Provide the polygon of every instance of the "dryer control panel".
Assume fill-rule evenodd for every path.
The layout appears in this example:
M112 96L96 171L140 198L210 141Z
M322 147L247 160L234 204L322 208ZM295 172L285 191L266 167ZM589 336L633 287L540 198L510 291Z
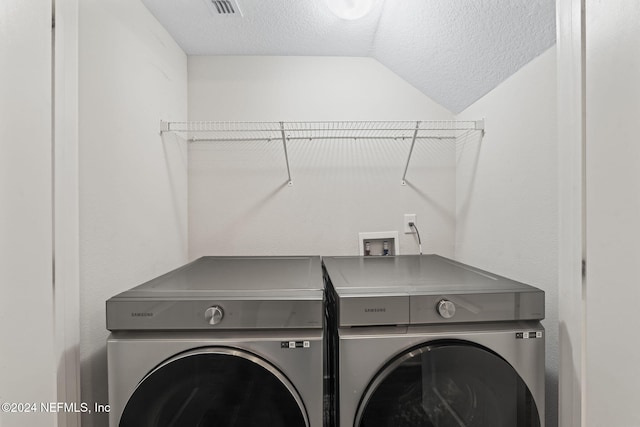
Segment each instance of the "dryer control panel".
M434 295L410 295L410 324L427 324L457 322L478 322L532 320L539 320L544 318L544 292L528 292L474 293L462 293Z

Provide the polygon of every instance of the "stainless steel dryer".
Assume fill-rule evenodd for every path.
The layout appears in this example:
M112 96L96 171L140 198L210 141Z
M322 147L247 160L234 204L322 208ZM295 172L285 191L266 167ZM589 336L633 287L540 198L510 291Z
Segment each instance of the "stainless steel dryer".
M323 257L331 314L332 344L335 400L339 427L408 426L463 427L544 427L544 330L539 321L544 318L544 294L541 290L436 255L386 257Z
M109 378L110 426L132 427L209 426L245 426L320 427L323 423L323 287L320 257L203 257L185 266L109 299L106 304L107 326L112 332L107 341Z

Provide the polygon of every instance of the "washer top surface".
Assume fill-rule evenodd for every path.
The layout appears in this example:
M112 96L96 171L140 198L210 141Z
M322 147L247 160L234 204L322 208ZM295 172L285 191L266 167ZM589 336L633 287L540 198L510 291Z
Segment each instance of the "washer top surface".
M337 294L340 296L369 294L373 296L392 295L396 294L423 295L450 293L530 292L538 289L531 286L497 275L436 255L404 255L384 257L325 257L323 260Z
M204 256L184 266L115 296L114 299L129 298L168 298L197 297L208 298L215 297L238 298L259 298L263 297L280 298L292 297L310 299L322 299L323 288L320 256L268 257L222 257Z
M320 257L298 257L202 257L193 262L110 298L106 303L107 328L111 330L173 330L322 328L324 292Z

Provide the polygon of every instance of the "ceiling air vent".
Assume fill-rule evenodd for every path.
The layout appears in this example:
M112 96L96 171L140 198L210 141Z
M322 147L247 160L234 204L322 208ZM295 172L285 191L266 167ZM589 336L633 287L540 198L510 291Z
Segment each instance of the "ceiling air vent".
M242 16L241 10L236 0L205 0L209 8L214 15L230 15Z

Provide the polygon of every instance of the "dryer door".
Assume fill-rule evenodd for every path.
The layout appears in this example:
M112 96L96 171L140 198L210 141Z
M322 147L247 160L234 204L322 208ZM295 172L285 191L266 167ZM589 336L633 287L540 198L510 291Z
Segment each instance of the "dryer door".
M423 426L434 427L541 427L538 411L532 395L524 382L510 364L488 349L471 343L459 341L441 341L412 349L394 360L381 370L368 387L360 403L356 417L355 426L366 427L378 426L411 427Z
M120 422L120 427L155 427L264 426L305 427L309 425L307 414L302 401L294 387L280 371L257 356L237 349L223 348L204 348L180 354L157 367L140 382L124 409Z

